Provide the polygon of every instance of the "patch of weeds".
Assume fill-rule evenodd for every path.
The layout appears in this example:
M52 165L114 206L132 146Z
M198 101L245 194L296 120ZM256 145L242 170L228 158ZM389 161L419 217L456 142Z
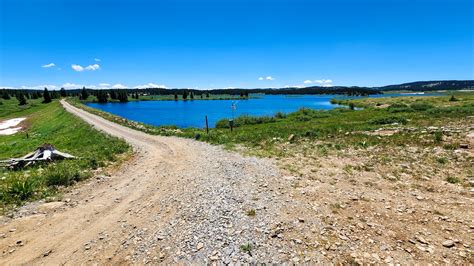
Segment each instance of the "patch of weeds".
M251 252L253 248L251 244L249 243L246 244L242 245L241 244L240 249L241 251L249 254L250 256L251 254Z
M5 192L6 196L12 199L22 201L26 200L32 196L35 192L35 191L38 186L38 182L36 178L30 176L30 177L25 178L19 177L13 177Z
M381 125L392 124L396 123L405 125L406 123L407 125L408 121L406 118L399 116L387 116L385 117L384 117L372 119L369 122L369 124L376 125Z
M460 183L461 181L459 178L451 176L450 176L446 178L446 180L448 183L455 184Z
M337 213L339 209L340 210L342 208L341 204L337 203L333 203L331 204L330 205L330 206L332 210L333 213Z
M441 143L443 140L443 135L441 131L436 131L434 134L434 142L437 143Z
M343 171L347 173L348 174L352 174L353 172L354 167L351 165L346 165L343 167Z
M46 170L44 176L47 186L68 186L74 183L84 179L87 177L87 174L83 174L78 168L72 165L68 165L64 163L60 163L53 167L49 167L47 171Z
M412 106L410 106L413 110L420 111L425 111L430 109L434 106L428 103L422 102L419 103L414 103L410 105Z
M456 143L446 143L448 144L444 144L443 147L444 149L449 150L454 150L460 145Z
M256 210L254 209L249 209L251 210L247 210L246 214L248 215L246 216L251 216L252 217L256 216Z
M446 164L448 161L449 160L445 157L437 157L436 160L439 164Z

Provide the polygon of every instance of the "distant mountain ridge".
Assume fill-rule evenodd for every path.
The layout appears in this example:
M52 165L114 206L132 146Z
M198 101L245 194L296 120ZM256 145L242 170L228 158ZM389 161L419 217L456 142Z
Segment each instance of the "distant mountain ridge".
M402 90L419 91L423 91L446 90L451 90L474 89L474 80L441 80L437 81L421 81L406 83L395 85L391 85L380 87L375 88L384 91Z

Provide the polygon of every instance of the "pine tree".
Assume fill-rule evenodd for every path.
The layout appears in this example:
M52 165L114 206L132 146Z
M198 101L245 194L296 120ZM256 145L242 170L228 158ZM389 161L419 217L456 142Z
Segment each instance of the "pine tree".
M8 100L12 98L10 96L9 93L5 90L3 90L2 97L4 100Z
M206 98L209 98L210 97L209 93L206 93Z
M194 93L192 92L190 92L190 99L193 100L194 98Z
M43 99L44 97L43 103L50 103L52 100L51 96L47 88L45 88L43 94Z
M112 100L116 100L117 98L117 92L115 90L111 90L110 93L110 97Z
M67 96L66 91L64 88L61 88L60 91L60 96L62 97L66 97Z
M99 103L107 103L108 101L108 95L106 91L99 90L101 91L97 91L97 99Z
M174 100L178 100L178 94L176 92L174 95Z
M85 87L84 86L81 92L81 99L83 100L87 100L87 99L89 95Z
M19 102L19 104L20 106L28 104L27 103L27 101L24 94L21 92L19 92L16 97Z
M188 95L187 91L184 91L182 96L183 100L186 100Z

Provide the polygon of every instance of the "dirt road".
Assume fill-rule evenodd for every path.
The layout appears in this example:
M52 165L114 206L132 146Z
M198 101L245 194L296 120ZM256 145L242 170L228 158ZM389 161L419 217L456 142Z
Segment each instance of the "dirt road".
M33 204L34 212L6 222L0 226L0 264L34 263L39 264L119 263L193 262L204 263L214 261L225 262L280 262L288 259L288 255L281 251L281 237L272 237L270 232L278 223L278 217L282 216L280 207L287 205L290 200L277 190L279 173L270 161L253 158L245 158L237 154L227 152L220 148L192 140L170 137L153 136L118 125L74 107L62 101L64 108L100 130L124 139L132 145L136 153L134 159L108 175L96 177L79 185L66 194L61 202Z

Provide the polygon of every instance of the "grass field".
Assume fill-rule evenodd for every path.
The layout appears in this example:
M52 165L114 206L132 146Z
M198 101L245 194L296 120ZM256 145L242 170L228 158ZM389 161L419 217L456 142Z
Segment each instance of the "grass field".
M67 186L91 176L91 171L107 165L122 158L121 154L126 154L131 148L122 140L105 135L93 129L86 123L65 111L57 100L47 104L42 104L40 100L29 100L27 106L20 107L16 99L3 100L0 109L0 121L15 117L27 117L23 124L27 128L23 131L9 136L0 136L0 160L23 156L45 143L50 143L57 149L79 157L80 159L55 162L48 164L39 164L23 170L10 170L0 167L0 208L4 211L27 200L48 197L56 194L61 186ZM25 137L28 131L29 138Z

